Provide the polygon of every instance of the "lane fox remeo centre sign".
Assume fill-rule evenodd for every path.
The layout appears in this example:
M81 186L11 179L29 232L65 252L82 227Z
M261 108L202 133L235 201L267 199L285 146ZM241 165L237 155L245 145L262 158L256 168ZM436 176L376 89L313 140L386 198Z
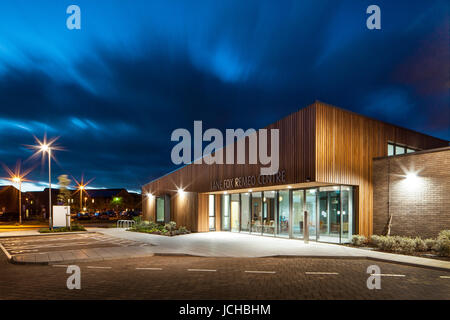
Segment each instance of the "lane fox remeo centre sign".
M278 184L285 183L286 177L285 170L282 170L273 175L252 175L212 181L211 184L211 191L217 191L231 189L248 188L257 186L272 185Z

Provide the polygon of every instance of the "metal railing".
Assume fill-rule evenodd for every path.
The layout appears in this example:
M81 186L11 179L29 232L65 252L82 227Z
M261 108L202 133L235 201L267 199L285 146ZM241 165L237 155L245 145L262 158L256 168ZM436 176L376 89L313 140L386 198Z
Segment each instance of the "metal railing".
M117 228L130 228L136 224L137 223L133 220L118 220L117 223Z

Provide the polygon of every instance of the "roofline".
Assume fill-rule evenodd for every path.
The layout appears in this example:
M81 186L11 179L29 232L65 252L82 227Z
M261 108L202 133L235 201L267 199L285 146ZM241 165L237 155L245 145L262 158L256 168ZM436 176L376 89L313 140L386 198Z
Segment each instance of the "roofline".
M445 142L449 144L450 142L449 140L443 139L424 133L408 128L397 125L375 118L371 117L340 107L324 102L317 100L314 102L319 103L320 103L327 106L338 109L342 111L356 115L370 120L375 121L394 127L404 130L419 134L425 136Z
M324 102L320 101L321 100L316 99L313 103L305 106L269 124L262 128L265 128L278 122L302 110L316 106L320 104L346 112L361 117L374 121L375 121L397 128L408 131L425 136L445 142L449 145L450 141L432 136L428 134L426 134L407 128L400 126L384 121L364 115L358 113L353 111ZM196 161L194 160L189 163L182 166L166 173L161 176L156 178L141 186L141 193L143 188L171 174L180 170L189 165L193 164ZM203 156L200 158L202 159L205 157ZM417 152L414 153L417 154Z

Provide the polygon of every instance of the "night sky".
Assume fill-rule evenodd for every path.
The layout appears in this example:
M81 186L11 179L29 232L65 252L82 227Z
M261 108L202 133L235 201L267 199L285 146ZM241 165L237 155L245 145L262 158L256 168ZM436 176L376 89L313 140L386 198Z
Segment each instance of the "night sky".
M203 120L203 128L261 128L317 100L444 139L450 140L449 73L449 1L335 1L260 1L241 0L191 1L114 1L110 0L68 1L0 1L0 161L13 168L17 159L26 160L32 153L25 145L34 143L34 136L60 137L58 143L67 150L56 153L57 163L53 163L53 180L64 173L79 179L83 173L85 179L96 178L90 186L139 190L142 185L174 169L169 152L176 143L170 141L171 132L177 128L188 128L192 133L194 120ZM41 189L47 186L47 168L37 160L28 160L23 166L36 166L25 189ZM371 3L381 7L381 30L368 30L366 9ZM68 30L66 9L72 3L81 7L81 30ZM9 183L0 179L0 184Z

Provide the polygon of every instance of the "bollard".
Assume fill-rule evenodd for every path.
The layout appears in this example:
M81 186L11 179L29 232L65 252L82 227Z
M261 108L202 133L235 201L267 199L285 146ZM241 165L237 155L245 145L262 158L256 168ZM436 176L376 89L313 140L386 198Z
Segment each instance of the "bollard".
M306 211L304 211L304 243L309 243L309 229L308 212Z

